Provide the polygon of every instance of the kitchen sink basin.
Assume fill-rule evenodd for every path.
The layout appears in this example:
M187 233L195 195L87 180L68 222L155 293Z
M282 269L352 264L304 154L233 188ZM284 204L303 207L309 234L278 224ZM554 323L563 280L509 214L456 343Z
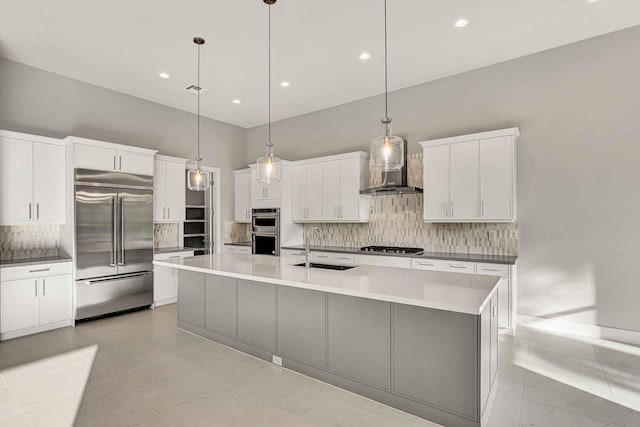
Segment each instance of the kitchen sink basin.
M312 268L316 268L334 270L343 271L355 268L355 266L332 265L330 264L310 263L310 267ZM305 267L305 263L300 263L293 266L296 266L301 267Z

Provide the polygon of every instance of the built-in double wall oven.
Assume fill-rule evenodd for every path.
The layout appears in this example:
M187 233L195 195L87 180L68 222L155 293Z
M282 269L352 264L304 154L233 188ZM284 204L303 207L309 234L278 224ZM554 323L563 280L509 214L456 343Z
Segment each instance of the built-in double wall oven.
M266 208L264 209L252 209L252 254L258 254L280 256L280 210L277 208Z

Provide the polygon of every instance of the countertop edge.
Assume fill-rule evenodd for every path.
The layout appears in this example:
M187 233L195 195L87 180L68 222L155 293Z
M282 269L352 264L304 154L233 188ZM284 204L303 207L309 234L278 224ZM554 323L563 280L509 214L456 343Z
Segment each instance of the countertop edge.
M52 264L72 262L74 260L70 257L63 257L59 258L45 259L47 258L30 259L12 260L0 261L0 269L5 268L9 268L16 267L33 265Z

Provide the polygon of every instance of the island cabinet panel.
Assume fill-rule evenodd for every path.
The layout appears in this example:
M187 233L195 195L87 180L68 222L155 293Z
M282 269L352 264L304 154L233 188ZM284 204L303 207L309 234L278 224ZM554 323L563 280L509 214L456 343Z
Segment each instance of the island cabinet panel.
M327 312L328 342L328 351L327 370L333 373L372 387L390 391L390 337L391 332L390 303L381 301L333 294L328 294Z
M491 383L493 384L497 375L499 359L498 358L498 318L499 306L498 295L496 294L492 297L491 304L491 345L490 343L491 351Z
M244 280L238 280L237 305L237 322L238 340L244 343L272 353L276 353L276 285L269 284Z
M178 320L185 323L202 328L205 328L205 274L183 270L179 270L178 302Z
M477 395L478 379L478 352L477 348L478 316L404 305L393 304L393 371L394 375L393 392L410 399L473 420L478 420L478 399Z
M206 316L205 327L206 329L224 336L235 339L237 336L237 279L214 275L206 275Z
M484 409L489 397L491 382L491 373L490 369L491 363L491 332L490 328L491 324L491 310L488 308L483 311L480 317L480 398L480 403L482 408Z
M278 290L277 303L277 326L278 354L287 358L321 369L325 369L325 342L326 330L325 317L326 293L284 286L280 286Z

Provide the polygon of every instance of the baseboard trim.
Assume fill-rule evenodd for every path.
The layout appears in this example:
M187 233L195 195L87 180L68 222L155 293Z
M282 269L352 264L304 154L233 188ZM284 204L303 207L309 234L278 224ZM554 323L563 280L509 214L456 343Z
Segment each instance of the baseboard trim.
M536 330L542 330L582 336L590 338L596 338L621 342L631 344L640 345L640 331L633 331L594 325L570 322L557 319L550 319L533 316L524 315L520 314L518 324Z
M177 296L175 297L158 300L154 302L154 308L157 307L170 304L177 303Z
M70 319L64 321L47 324L8 332L0 334L0 341L21 337L34 334L43 332L68 326L73 326L73 321Z

